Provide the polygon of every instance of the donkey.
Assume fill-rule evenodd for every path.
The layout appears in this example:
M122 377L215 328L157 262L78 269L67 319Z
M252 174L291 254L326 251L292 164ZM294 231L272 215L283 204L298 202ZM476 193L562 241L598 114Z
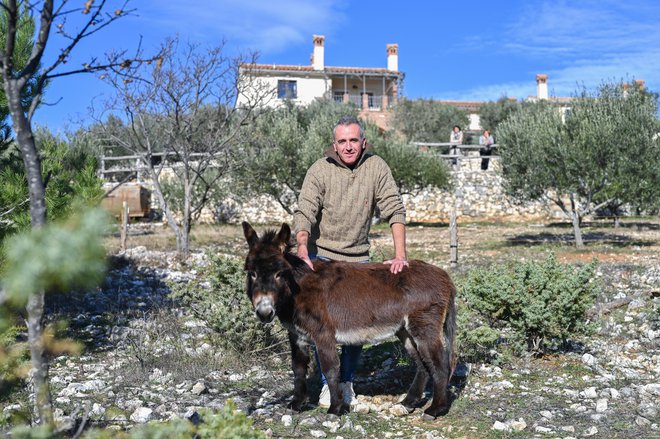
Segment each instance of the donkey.
M277 316L284 327L288 329L294 378L294 394L290 407L299 412L306 400L306 379L310 345L316 345L322 370L327 379L331 397L328 413L340 415L349 410L344 404L339 382L339 361L336 349L337 344L362 344L382 341L396 334L417 364L416 375L402 403L410 413L422 405L425 386L430 375L433 383L433 401L425 411L426 417L435 418L447 413L449 409L448 386L455 364L454 340L456 324L455 287L449 276L444 270L415 259L401 273L392 274L387 265L374 263L366 264L316 260L313 270L301 259L290 252L291 229L285 222L279 231L268 230L260 238L250 224L243 222L243 229L249 248L245 263L247 277L246 290L258 317L264 323L269 323Z

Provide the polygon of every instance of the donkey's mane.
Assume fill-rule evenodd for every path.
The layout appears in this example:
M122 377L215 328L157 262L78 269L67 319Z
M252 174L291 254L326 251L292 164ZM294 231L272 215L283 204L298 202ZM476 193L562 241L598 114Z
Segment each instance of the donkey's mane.
M296 255L291 252L293 245L291 242L286 242L283 252L285 259L291 264L294 271L298 274L304 274L312 271L304 261ZM278 231L270 229L265 231L259 240L262 245L281 245L277 237Z

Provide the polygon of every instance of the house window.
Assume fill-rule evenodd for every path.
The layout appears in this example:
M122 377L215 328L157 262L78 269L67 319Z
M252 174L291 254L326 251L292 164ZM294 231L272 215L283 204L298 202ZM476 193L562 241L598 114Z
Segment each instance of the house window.
M334 91L333 94L333 98L335 102L342 103L343 101L345 92L343 91Z
M278 99L297 99L297 81L293 80L278 80Z

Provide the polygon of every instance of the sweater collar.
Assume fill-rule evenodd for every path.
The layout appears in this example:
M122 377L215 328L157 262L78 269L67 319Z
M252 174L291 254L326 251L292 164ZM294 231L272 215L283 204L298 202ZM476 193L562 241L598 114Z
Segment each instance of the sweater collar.
M324 156L333 161L336 165L347 169L351 169L351 168L342 162L339 156L336 152L332 146L324 151ZM371 145L367 144L366 148L363 151L357 163L352 169L357 169L366 159L374 154Z

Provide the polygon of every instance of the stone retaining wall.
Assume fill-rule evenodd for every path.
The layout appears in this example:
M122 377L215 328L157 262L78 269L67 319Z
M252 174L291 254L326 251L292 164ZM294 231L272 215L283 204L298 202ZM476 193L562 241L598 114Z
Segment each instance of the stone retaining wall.
M480 169L480 159L462 160L460 169L452 172L452 190L425 189L414 195L403 194L403 198L407 211L407 222L431 223L448 221L452 206L456 203L458 219L490 219L513 220L548 219L563 218L563 213L552 203L535 202L519 203L504 194L501 177L498 172L498 159L493 160L489 169L485 171ZM227 217L230 222L239 222L244 220L258 224L291 222L292 218L280 205L268 196L262 196L248 204L240 206L235 203L227 205L232 214Z

